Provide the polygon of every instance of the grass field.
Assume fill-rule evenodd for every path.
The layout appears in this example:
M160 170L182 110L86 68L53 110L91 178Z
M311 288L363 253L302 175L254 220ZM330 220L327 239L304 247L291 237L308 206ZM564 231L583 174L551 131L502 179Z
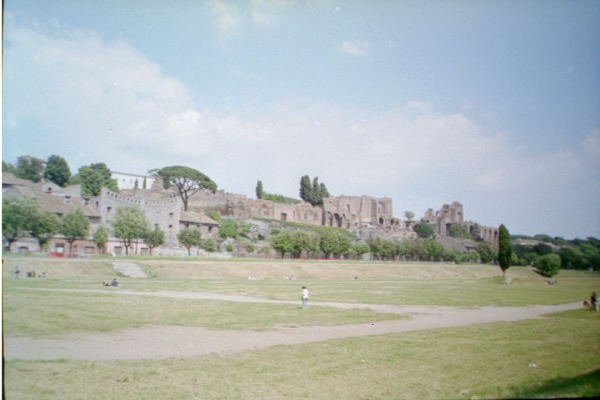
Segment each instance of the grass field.
M6 399L81 399L86 398L129 399L329 399L334 398L371 399L430 399L600 396L600 314L581 310L556 314L544 319L332 340L291 346L277 346L262 350L177 359L133 361L35 361L9 360L5 366ZM526 268L513 267L507 272L512 285L503 285L497 266L344 262L150 259L143 258L134 260L149 274L148 279L119 277L122 286L113 290L140 290L208 291L218 293L253 295L282 300L298 300L301 284L311 288L311 300L361 303L443 305L458 306L552 304L580 301L600 286L600 274L576 271L561 271L557 285L546 285L544 279ZM245 304L208 300L189 300L30 290L38 288L101 288L100 282L116 276L110 259L71 260L6 257L3 273L4 333L8 336L45 336L76 332L109 332L116 329L158 325L201 326L216 329L252 330L286 326L335 325L398 318L400 316L367 311L314 307L304 314L297 307L278 304ZM27 270L46 271L48 278L14 278L12 272L18 263L23 275Z

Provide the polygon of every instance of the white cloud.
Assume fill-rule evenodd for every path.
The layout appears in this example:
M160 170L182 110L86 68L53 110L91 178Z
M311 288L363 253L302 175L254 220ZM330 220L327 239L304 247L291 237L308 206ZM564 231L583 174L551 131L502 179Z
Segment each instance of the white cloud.
M184 84L160 71L160 67L126 43L108 42L91 32L80 31L60 32L19 27L12 22L7 28L5 55L5 112L9 125L4 133L10 152L17 148L27 148L27 154L45 157L50 154L61 154L73 165L103 161L116 170L136 172L172 164L189 165L204 171L228 191L252 195L257 178L263 180L266 190L296 196L301 175L319 176L334 194L387 196L393 198L397 216L409 208L419 215L429 207L436 208L449 201L458 200L464 203L466 216L484 224L507 223L514 233L559 232L597 234L600 223L600 130L590 134L579 147L563 149L554 153L517 150L509 135L488 131L460 113L440 115L426 102L413 101L384 113L366 115L331 103L315 103L303 106L290 103L274 107L268 112L236 114L197 108ZM20 126L34 120L46 129L44 137L14 137Z
M216 17L215 23L217 31L221 36L229 34L237 28L242 21L242 16L240 10L234 4L219 0L213 0L208 3L214 16Z
M365 56L369 53L370 47L369 42L365 41L357 40L352 41L343 41L339 48L341 52L354 56L358 56L360 57Z

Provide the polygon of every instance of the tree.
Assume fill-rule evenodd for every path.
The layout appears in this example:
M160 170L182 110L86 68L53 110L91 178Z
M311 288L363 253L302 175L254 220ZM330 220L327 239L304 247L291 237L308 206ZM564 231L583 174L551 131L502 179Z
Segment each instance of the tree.
M291 249L290 251L293 258L300 258L303 251L310 252L312 249L312 243L313 243L311 235L306 232L302 231L296 231L291 234Z
M201 244L202 249L210 253L218 251L217 250L217 244L215 240L211 238L204 240Z
M148 230L145 234L143 238L144 241L147 245L149 249L149 254L152 255L153 248L161 246L165 241L165 235L164 230L163 232L157 224L153 230Z
M30 223L30 229L31 235L37 239L41 250L45 247L50 238L60 230L61 222L59 218L56 214L39 210L32 216Z
M323 198L331 197L324 183L319 183L318 177L314 177L311 184L310 178L307 174L301 177L300 184L300 195L301 199L309 203L314 206L323 206Z
M322 199L321 192L320 193L321 186L319 182L318 177L314 176L312 184L311 199L312 199L311 203L313 206L316 205L322 205L323 203Z
M81 210L77 210L73 212L65 215L64 214L62 221L62 225L60 231L65 237L70 247L70 255L72 255L72 246L74 241L78 239L83 239L87 237L89 229L90 223L89 219L85 216Z
M263 199L264 194L264 190L262 181L260 180L257 181L256 190L256 195L257 199Z
M414 230L420 238L430 238L436 235L433 228L431 225L424 223L420 223L415 226Z
M60 156L56 155L51 155L48 159L46 163L46 167L44 173L44 178L62 187L65 187L71 177L71 173L70 169L66 160Z
M320 189L319 189L321 200L321 204L323 201L323 199L330 197L330 195L326 186L324 183L320 183Z
M281 258L284 258L286 253L293 251L293 244L291 234L291 232L287 231L283 231L272 237L271 242L271 247L277 251L279 251L281 255Z
M38 182L41 180L44 169L44 161L40 159L26 155L18 157L17 162L17 176L20 178L30 180L34 182Z
M468 229L464 225L458 224L451 224L448 230L449 237L450 236L454 238L465 239L471 239L471 234L470 234Z
M150 230L148 221L142 211L136 207L119 207L112 222L114 235L122 241L126 250L126 255L128 255L128 251L134 241L138 239L143 239L148 231Z
M320 235L319 247L324 254L326 258L329 258L332 254L336 257L338 257L342 254L348 251L350 247L350 241L347 235L344 234L338 230L328 229L323 231Z
M408 222L412 222L414 218L415 214L414 212L410 211L405 211L404 213L406 221Z
M497 254L496 252L488 242L483 241L478 244L478 245L476 250L482 263L487 264L497 259Z
M512 250L509 232L506 227L502 224L499 228L499 239L498 262L500 267L502 271L505 282L508 283L506 279L506 270L511 266L512 258Z
M192 255L191 254L191 248L194 246L200 246L201 242L201 233L199 229L195 228L185 228L179 232L178 236L178 241L186 248L188 252L188 256Z
M428 239L424 241L423 245L425 250L431 261L437 261L443 256L444 252L444 248L441 244L436 241L432 239Z
M554 253L541 256L535 261L533 265L536 271L537 272L546 277L551 277L557 274L560 270L561 260L560 256Z
M17 176L17 169L13 164L3 161L2 162L2 172L5 172L15 174L13 175Z
M207 189L214 193L216 192L217 186L210 178L201 172L189 167L183 166L171 166L152 171L162 178L165 188L169 188L172 184L177 189L184 206L184 210L187 211L189 198L202 189Z
M30 231L30 224L32 217L38 212L37 204L32 200L26 198L16 197L4 197L2 203L2 233L8 244L7 250L10 250L11 245L18 239L27 235Z
M112 178L112 174L109 168L103 163L96 163L79 168L78 173L78 178L81 183L81 194L85 196L98 196L101 192L102 187L106 187L113 191L118 191L117 181Z
M300 184L300 191L299 189L300 198L305 201L310 202L309 200L312 189L310 177L307 175L305 175L301 177Z
M108 228L103 225L102 225L94 232L93 239L98 249L101 254L104 254L105 246L105 245L108 241L109 237L109 232Z
M234 239L238 237L238 225L236 221L232 219L223 219L219 226L219 234L221 238L227 238L229 237Z

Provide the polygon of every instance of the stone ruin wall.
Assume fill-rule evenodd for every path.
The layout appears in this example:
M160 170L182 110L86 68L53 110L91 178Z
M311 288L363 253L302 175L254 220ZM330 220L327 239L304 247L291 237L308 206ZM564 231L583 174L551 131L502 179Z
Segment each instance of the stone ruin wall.
M113 192L106 188L102 188L101 195L90 199L90 205L94 207L100 212L102 222L108 225L119 207L128 206L134 206L140 208L148 220L151 226L158 225L165 233L165 239L168 244L178 244L177 235L179 232L179 218L182 205L179 196L173 192L153 193L141 192L135 195L127 192L119 193Z
M399 240L418 237L412 228L417 222L404 221L393 216L392 200L388 198L376 198L368 196L337 196L324 199L323 207L313 206L306 202L291 204L276 203L268 200L251 199L244 195L234 194L220 190L215 193L208 191L201 191L190 198L190 209L217 210L223 215L239 219L256 218L264 218L283 221L344 228L355 232L359 238L364 239L374 236L382 236ZM476 240L483 240L497 247L498 243L498 229L494 227L486 227L470 221L465 221L463 205L456 201L449 204L445 204L436 212L429 208L420 222L431 224L438 237L449 237L448 229L451 224L458 224L465 226Z
M402 238L409 237L412 230L398 218L393 217L392 199L388 198L375 198L368 196L337 196L324 199L324 207L314 206L306 202L291 204L276 203L268 200L250 199L246 196L218 191L214 193L207 191L202 191L190 198L190 208L195 209L208 209L217 210L223 215L241 219L250 218L265 218L283 221L344 228L356 232L363 231L376 232Z

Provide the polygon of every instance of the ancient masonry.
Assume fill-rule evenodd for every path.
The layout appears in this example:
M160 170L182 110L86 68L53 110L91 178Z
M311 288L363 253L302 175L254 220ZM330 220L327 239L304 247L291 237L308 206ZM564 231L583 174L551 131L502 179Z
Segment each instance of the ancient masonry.
M191 208L202 210L217 210L220 214L240 219L253 218L264 218L285 221L345 228L357 233L359 238L364 239L374 236L381 236L398 239L415 238L414 225L419 222L430 224L438 237L447 237L449 227L453 224L465 225L475 240L484 240L496 247L498 243L498 228L486 227L473 222L464 220L463 207L459 201L444 205L438 212L428 209L421 221L403 221L393 216L392 200L388 198L375 198L368 196L338 196L325 199L323 207L313 206L305 202L293 204L281 204L266 200L250 199L243 195L227 193L222 190L215 193L201 192L190 199Z
M134 206L141 209L152 226L159 227L165 232L167 247L178 247L177 235L181 229L193 226L200 228L204 237L215 237L218 231L218 223L207 216L204 211L215 210L222 215L238 219L259 218L343 228L354 231L359 239L365 240L376 235L401 240L416 237L414 226L418 223L426 223L432 226L438 238L448 238L448 229L453 224L464 225L476 240L484 240L497 247L498 243L498 229L464 220L463 207L458 201L445 205L437 212L429 209L420 221L403 221L393 216L392 200L388 198L376 198L368 196L339 196L326 198L322 207L303 202L292 204L282 204L266 200L250 199L243 195L222 192L201 191L191 197L189 211L185 211L178 195L173 189L163 190L160 180L154 180L150 189L121 190L118 194L103 187L99 197L82 197L78 186L62 188L50 183L35 184L15 178L10 174L3 174L3 195L22 195L35 198L43 209L62 215L74 207L80 207L91 221L93 231L102 224L109 225L118 208L125 206ZM117 240L109 244L109 251L118 253L122 250ZM86 250L93 251L93 244L82 244ZM140 248L140 254L145 250Z

